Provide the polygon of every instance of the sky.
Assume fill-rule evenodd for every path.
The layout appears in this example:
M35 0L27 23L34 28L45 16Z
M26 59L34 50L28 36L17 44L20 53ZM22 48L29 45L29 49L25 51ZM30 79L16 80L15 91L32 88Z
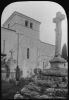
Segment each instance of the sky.
M65 42L67 45L67 19L66 14L64 8L60 5L54 2L44 1L29 1L27 2L14 2L10 4L5 7L2 13L1 20L1 27L3 24L14 11L17 11L30 17L34 18L34 19L39 21L41 22L40 29L40 40L46 43L49 43L55 45L55 30L56 26L54 22L53 24L53 18L54 18L56 17L56 13L59 11L66 16L65 17L65 18L62 22L62 39L61 48Z

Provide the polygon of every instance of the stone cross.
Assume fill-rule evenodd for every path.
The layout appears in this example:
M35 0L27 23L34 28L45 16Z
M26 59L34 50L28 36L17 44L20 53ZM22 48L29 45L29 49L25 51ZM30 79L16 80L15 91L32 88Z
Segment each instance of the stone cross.
M56 30L55 28L56 34L56 39L55 43L56 41L55 46L55 56L57 56L61 55L61 41L62 33L61 24L62 20L66 19L65 18L65 15L63 14L60 13L62 12L57 12L56 14L56 18L53 19L53 22L56 23Z
M8 51L11 53L11 58L13 58L13 55L14 51L12 50Z

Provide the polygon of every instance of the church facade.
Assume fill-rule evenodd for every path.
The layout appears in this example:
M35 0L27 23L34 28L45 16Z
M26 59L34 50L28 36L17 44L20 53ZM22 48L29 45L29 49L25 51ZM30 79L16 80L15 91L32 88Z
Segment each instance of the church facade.
M11 64L10 65L11 72L15 72L15 69L17 65L17 55L17 51L19 51L18 56L18 64L23 73L23 77L24 77L28 76L30 72L33 72L33 69L36 68L40 68L42 69L46 67L47 65L48 67L49 60L54 56L55 50L55 45L50 45L52 44L45 43L40 40L40 24L42 24L38 21L37 21L34 19L20 13L15 11L5 22L1 28L1 52L3 52L3 44L4 44L3 42L5 41L5 53L7 54L7 58L11 57L10 56L10 50L13 50L13 58L14 60L15 58L16 62ZM19 41L18 38L18 34L19 36ZM19 46L18 48L18 44L19 42Z

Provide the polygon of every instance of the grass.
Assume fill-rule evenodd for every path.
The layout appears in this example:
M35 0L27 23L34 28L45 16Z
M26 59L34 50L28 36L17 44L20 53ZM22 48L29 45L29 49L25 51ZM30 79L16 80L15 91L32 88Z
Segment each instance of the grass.
M2 81L2 86L1 91L2 89L1 93L2 91L2 98L5 99L10 99L11 98L12 99L14 94L15 94L17 90L16 86L17 87L14 83L6 82L7 81Z
M15 94L16 94L16 92L21 90L24 86L24 85L28 84L31 80L25 79L21 79L18 84L17 86L16 84L12 79L10 82L2 81L2 85L1 88L2 86L1 90L3 91L1 91L2 95L2 98L5 99L13 99Z

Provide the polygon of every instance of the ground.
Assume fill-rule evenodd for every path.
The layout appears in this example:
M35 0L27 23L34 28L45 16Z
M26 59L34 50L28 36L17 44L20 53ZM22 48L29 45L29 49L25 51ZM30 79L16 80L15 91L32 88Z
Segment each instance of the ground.
M19 98L30 99L39 99L37 98L41 99L58 98L60 99L61 98L65 99L63 98L67 98L68 92L68 84L67 79L66 77L68 76L61 77L59 76L51 76L49 72L49 76L46 75L41 72L41 73L37 75L37 78L34 77L36 76L29 78L22 78L16 86L16 83L12 80L11 80L8 82L2 81L2 98L5 99L14 99L14 97ZM19 93L16 92L18 91ZM17 93L17 97L16 96Z
M24 85L29 83L29 80L28 79L24 79L24 78L20 80L18 85L16 85L15 81L11 80L9 81L11 82L2 81L1 86L2 84L1 92L2 90L2 98L5 99L11 99L9 98L13 99L15 94L16 94L16 92L21 90L24 86Z

